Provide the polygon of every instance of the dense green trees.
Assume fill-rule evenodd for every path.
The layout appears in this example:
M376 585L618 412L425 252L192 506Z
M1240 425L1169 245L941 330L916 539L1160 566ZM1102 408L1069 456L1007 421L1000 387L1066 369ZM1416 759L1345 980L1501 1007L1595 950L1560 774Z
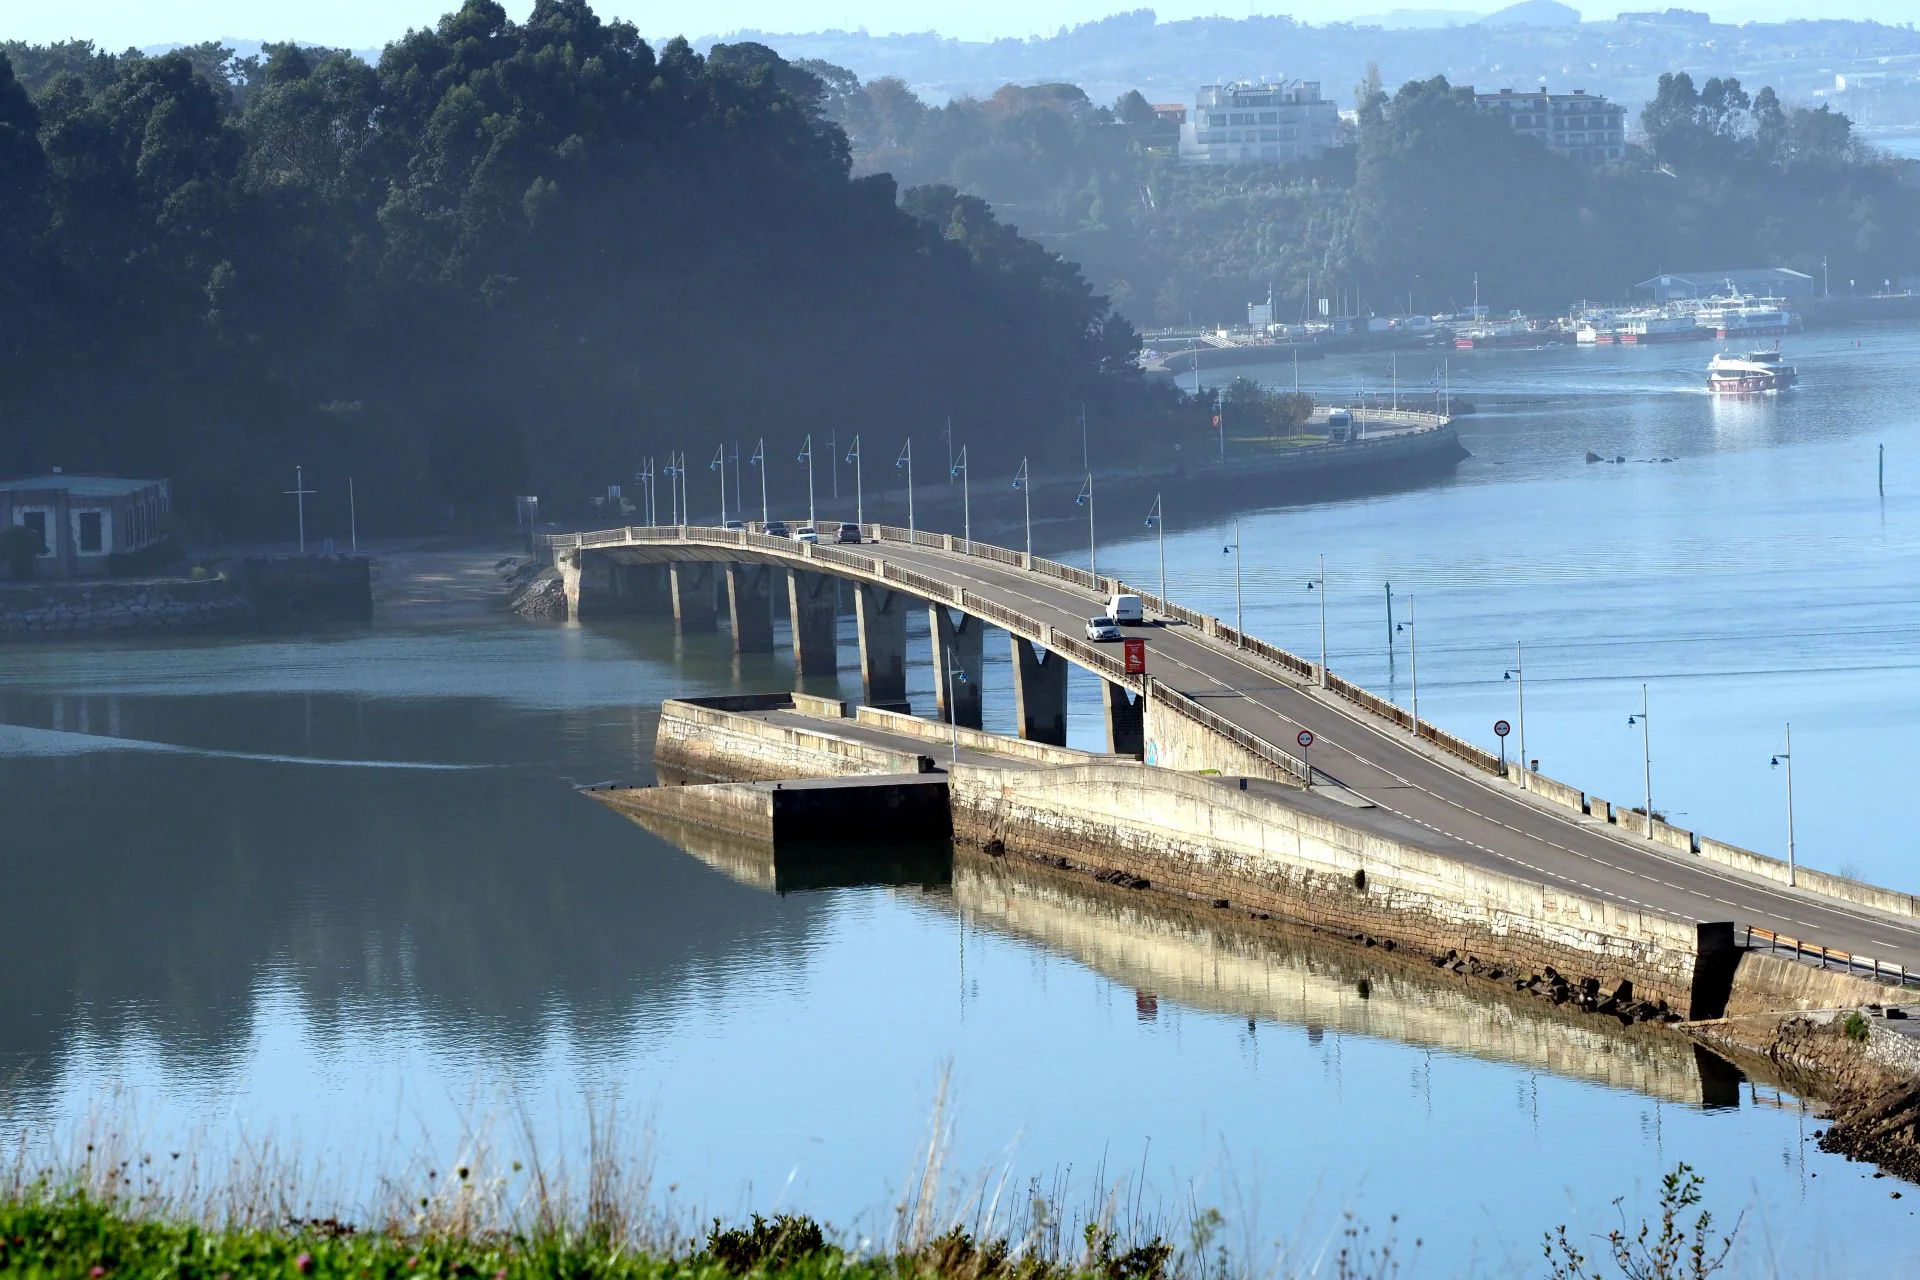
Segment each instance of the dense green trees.
M858 169L887 169L982 197L1024 231L1082 265L1091 281L1138 323L1231 320L1272 288L1282 319L1302 318L1322 296L1374 311L1455 309L1470 301L1477 276L1483 302L1555 311L1580 298L1620 298L1636 282L1662 270L1778 264L1876 280L1920 272L1920 191L1901 182L1896 166L1857 144L1842 113L1785 107L1770 88L1750 95L1737 80L1714 78L1699 90L1684 73L1665 75L1641 119L1646 148L1632 147L1625 161L1597 168L1558 158L1474 106L1470 91L1436 77L1385 94L1372 71L1356 92L1357 121L1347 143L1307 166L1184 167L1138 93L1102 109L1056 86L1004 89L989 98L927 108L895 80L835 89L824 108L849 130Z
M898 195L889 177L850 178L846 136L820 117L838 84L754 44L720 46L704 59L678 39L655 51L628 24L601 21L582 0L541 0L523 25L490 0L473 0L431 29L408 32L371 67L344 53L276 45L245 61L214 45L158 58L102 55L88 44L6 49L0 60L0 383L0 473L60 465L174 476L182 502L227 535L277 527L293 463L337 496L351 474L377 528L510 518L509 493L542 492L548 503L629 478L643 456L765 435L776 458L808 431L895 437L954 419L955 435L1077 454L1081 403L1113 416L1159 411L1130 365L1136 337L1077 273L950 189Z

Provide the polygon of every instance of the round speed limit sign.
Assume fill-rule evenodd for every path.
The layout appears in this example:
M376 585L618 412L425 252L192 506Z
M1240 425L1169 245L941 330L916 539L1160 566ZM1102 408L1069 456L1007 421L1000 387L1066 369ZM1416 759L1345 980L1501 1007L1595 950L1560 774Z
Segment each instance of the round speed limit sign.
M1308 730L1302 729L1297 736L1297 742L1302 748L1310 747L1314 741L1314 735Z
M1509 735L1511 728L1509 722L1504 719L1499 719L1494 726L1494 731L1498 737L1504 738Z

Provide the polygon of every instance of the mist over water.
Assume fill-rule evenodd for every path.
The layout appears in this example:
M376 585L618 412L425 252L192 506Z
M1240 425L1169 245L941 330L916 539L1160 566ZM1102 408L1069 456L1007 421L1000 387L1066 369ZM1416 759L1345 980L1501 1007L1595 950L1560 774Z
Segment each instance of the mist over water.
M589 1097L618 1097L638 1127L650 1117L660 1184L695 1214L804 1209L852 1231L883 1231L927 1130L943 1064L951 1061L957 1180L1009 1166L1084 1204L1144 1169L1146 1210L1218 1204L1237 1242L1325 1239L1345 1208L1422 1245L1424 1274L1534 1274L1539 1233L1562 1221L1604 1232L1622 1194L1636 1213L1677 1159L1702 1169L1723 1220L1747 1208L1749 1258L1802 1274L1882 1273L1910 1255L1911 1203L1805 1140L1818 1123L1774 1090L1707 1076L1674 1039L1631 1038L1284 938L1154 912L1122 897L961 863L949 888L873 887L775 895L744 881L737 858L682 850L573 793L572 783L648 777L656 706L674 694L785 688L786 654L734 660L725 640L642 621L574 629L505 623L303 640L8 647L0 696L0 875L10 907L0 957L0 1112L10 1129L59 1134L122 1106L152 1145L268 1136L319 1164L347 1206L378 1198L378 1175L418 1155L448 1156L472 1118L522 1109L550 1149L579 1141ZM1317 554L1328 555L1328 647L1336 670L1409 700L1407 635L1388 666L1384 583L1417 602L1421 714L1479 741L1513 711L1512 640L1526 641L1528 750L1548 773L1627 804L1640 802L1639 683L1652 686L1655 805L1707 833L1776 853L1784 831L1783 780L1766 766L1784 720L1794 721L1799 845L1806 861L1920 890L1900 816L1920 657L1913 328L1788 338L1804 387L1775 401L1724 403L1698 393L1708 346L1450 356L1452 386L1481 409L1461 426L1471 457L1450 480L1400 493L1244 515L1248 629L1317 657L1319 602L1304 586ZM1168 559L1178 598L1231 615L1230 513L1169 511ZM1302 378L1322 391L1386 385L1385 360L1316 363ZM987 725L1012 726L1006 645L987 644ZM1103 544L1102 567L1153 584L1154 541ZM1070 732L1077 745L1101 746L1095 688L1075 677ZM913 619L911 698L932 703L923 617ZM858 694L848 622L841 679L808 684ZM1875 491L1875 445L1889 454L1886 500ZM1145 531L1117 512L1102 536Z

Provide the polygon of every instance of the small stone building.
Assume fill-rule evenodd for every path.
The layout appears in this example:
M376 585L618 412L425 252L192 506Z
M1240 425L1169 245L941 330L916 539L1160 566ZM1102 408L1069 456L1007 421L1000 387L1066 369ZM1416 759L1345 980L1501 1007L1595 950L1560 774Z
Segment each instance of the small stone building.
M109 574L113 556L127 556L164 542L165 519L170 511L169 481L66 474L57 471L53 474L0 481L0 527L23 525L39 530L45 548L37 567L37 576L56 579Z

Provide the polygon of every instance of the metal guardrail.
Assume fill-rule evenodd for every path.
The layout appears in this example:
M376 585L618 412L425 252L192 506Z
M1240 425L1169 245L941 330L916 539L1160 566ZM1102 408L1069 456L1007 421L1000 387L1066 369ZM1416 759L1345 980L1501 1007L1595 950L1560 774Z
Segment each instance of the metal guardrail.
M1920 985L1920 974L1910 973L1905 967L1807 942L1753 926L1746 926L1746 950L1763 950L1774 954L1785 952L1798 962L1817 966L1823 969L1838 967L1849 974L1862 972L1897 986Z

